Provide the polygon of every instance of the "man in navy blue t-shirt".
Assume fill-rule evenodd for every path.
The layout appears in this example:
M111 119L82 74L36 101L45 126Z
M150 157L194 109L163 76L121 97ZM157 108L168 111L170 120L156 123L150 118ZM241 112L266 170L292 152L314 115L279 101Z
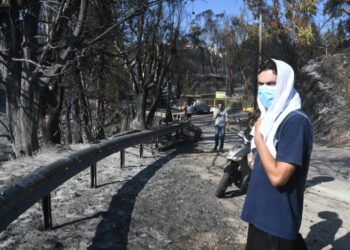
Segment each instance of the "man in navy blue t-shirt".
M304 191L312 148L312 128L308 117L300 109L301 103L299 95L294 88L294 72L290 66L284 62L277 60L270 59L259 67L258 80L259 85L258 94L258 102L262 115L255 125L254 141L257 153L246 198L241 217L245 221L249 223L246 250L254 249L259 250L269 249L294 250L307 249L306 245L299 233L302 217Z

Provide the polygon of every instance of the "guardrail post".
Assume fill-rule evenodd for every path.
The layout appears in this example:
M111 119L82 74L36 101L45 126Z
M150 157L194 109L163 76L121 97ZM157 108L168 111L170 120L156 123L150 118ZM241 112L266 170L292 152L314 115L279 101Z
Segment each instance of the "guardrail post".
M97 186L97 165L96 163L92 165L91 166L90 168L91 172L91 188L96 188Z
M120 152L121 167L122 168L126 167L125 166L125 151L123 148Z
M43 197L42 202L42 207L44 219L44 230L51 229L52 227L52 218L51 201L51 195L50 193Z
M140 147L140 158L143 158L143 145L141 142Z

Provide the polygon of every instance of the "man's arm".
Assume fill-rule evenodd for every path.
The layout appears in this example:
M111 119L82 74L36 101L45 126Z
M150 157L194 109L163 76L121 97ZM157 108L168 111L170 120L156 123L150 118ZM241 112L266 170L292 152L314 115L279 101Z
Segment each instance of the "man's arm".
M218 109L217 111L216 109L213 113L213 119L214 121L217 117L219 113Z
M269 179L271 183L274 187L279 187L285 185L288 181L294 172L296 167L295 165L285 162L279 162L275 160L270 152L267 147L259 130L260 125L262 120L258 120L256 124L255 135L254 137L255 139L256 148L258 152L261 162Z

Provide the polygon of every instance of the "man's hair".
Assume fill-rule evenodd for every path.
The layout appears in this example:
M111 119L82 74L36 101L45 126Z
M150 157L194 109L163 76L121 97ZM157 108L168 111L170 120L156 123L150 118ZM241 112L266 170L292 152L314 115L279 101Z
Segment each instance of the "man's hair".
M271 58L269 59L268 59L259 65L258 74L259 74L264 71L268 70L272 70L274 74L278 75L277 74L277 67L275 62Z

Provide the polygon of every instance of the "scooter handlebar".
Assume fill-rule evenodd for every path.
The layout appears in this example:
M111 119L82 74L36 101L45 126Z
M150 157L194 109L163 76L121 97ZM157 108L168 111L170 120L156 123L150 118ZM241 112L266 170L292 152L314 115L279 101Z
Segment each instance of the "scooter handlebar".
M238 132L237 133L237 134L240 138L244 140L245 143L249 143L250 142L252 138L249 138L244 131L240 131Z

